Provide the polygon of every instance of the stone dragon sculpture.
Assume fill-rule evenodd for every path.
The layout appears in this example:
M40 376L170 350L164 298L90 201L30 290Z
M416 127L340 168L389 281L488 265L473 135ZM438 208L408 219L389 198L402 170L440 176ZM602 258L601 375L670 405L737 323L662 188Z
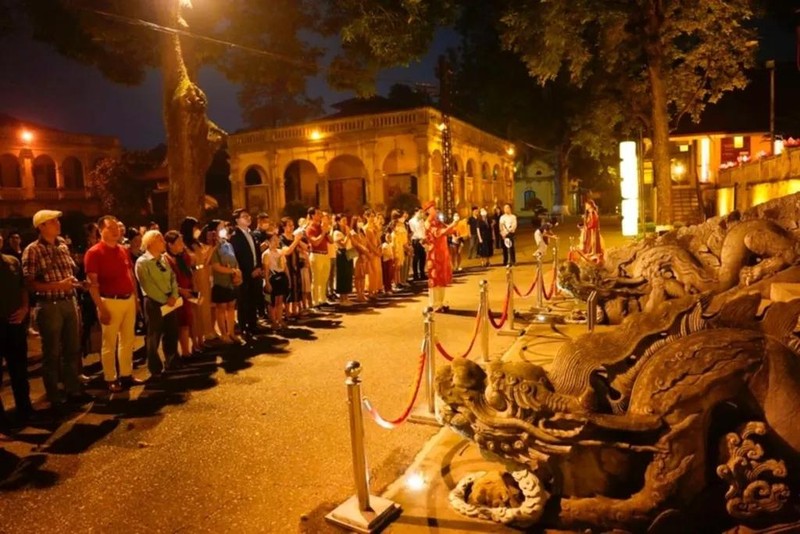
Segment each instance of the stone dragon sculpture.
M647 238L631 246L609 251L604 265L600 266L588 261L568 262L559 267L559 284L568 293L584 301L592 290L598 290L599 303L610 323L619 324L626 315L644 310L651 311L664 301L714 290L720 292L751 285L800 261L800 229L798 223L800 212L800 194L782 198L752 209L740 215L736 212L728 217L711 219L702 224L673 231L656 238Z
M438 413L442 421L515 470L524 468L537 475L552 496L541 522L556 528L644 529L670 512L685 514L703 501L702 517L747 523L786 512L790 491L797 492L800 457L800 360L796 331L800 302L774 303L758 318L759 294L740 294L711 314L706 311L713 295L708 292L661 302L651 313L634 314L611 332L586 334L564 345L547 369L527 362L492 362L484 369L469 360L455 361L437 374Z

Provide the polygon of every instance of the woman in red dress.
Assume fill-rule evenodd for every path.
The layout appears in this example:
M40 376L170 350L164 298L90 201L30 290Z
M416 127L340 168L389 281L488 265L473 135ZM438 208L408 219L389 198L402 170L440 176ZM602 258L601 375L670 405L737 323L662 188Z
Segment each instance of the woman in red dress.
M586 201L585 206L582 252L588 258L599 263L603 262L603 254L604 254L600 232L599 221L599 216L597 206L592 199Z
M174 313L178 314L180 357L191 357L190 336L190 330L193 322L192 311L192 303L188 300L194 297L193 289L192 260L185 247L181 234L171 229L164 236L167 246L167 253L166 257L172 269L175 273L179 294L183 300L183 304Z
M456 221L446 226L438 217L438 212L434 201L430 201L422 207L427 214L425 225L426 234L425 247L427 253L426 266L426 271L428 278L430 306L437 312L447 311L449 306L444 305L445 289L452 281L452 271L447 236L456 231Z

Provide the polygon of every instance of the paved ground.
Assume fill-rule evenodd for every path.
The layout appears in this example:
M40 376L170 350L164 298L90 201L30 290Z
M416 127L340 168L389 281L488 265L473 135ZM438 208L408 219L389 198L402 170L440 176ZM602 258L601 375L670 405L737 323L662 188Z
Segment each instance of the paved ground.
M208 357L174 374L162 384L136 388L128 395L103 397L62 424L42 424L11 437L0 437L0 532L298 532L333 532L322 517L353 493L343 369L349 359L362 361L365 393L385 416L393 417L403 409L416 371L422 333L421 313L426 301L423 295L408 294L381 301L378 307L316 317L292 329L286 338L267 338L246 349ZM373 493L378 493L403 474L437 428L409 423L389 432L367 420L367 450ZM503 301L504 270L495 268L483 273L473 272L461 277L449 292L451 314L436 316L438 337L451 354L464 351L473 328L480 278L489 279L491 308L500 311ZM490 349L494 358L506 352L516 339L491 334ZM404 520L391 527L391 531L406 531L402 526L429 525L430 508L416 514L422 523ZM517 268L517 285L527 287L534 274L531 264ZM529 258L530 237L523 233L521 259ZM572 232L571 223L561 231Z

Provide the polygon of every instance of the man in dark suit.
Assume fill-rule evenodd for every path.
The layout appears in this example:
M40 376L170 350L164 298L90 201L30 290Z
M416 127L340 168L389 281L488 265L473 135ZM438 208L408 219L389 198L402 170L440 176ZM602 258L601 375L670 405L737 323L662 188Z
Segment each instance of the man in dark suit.
M260 212L256 217L256 228L251 234L256 242L259 258L268 247L268 237L273 231L269 216L266 212ZM265 320L269 320L266 300L263 296L257 300L256 307L258 317ZM269 273L264 273L265 278L269 277Z
M256 309L259 298L263 298L262 289L262 273L259 247L250 230L251 216L245 209L240 208L233 212L233 217L236 228L230 239L242 275L243 281L238 294L238 321L242 336L253 336L258 330Z

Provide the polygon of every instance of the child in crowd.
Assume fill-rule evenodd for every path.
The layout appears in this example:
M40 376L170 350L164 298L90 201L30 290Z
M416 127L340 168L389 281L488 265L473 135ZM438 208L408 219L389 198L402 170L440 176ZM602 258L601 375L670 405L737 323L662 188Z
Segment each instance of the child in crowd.
M382 271L382 276L384 291L387 294L392 292L392 284L394 277L394 245L392 241L392 234L389 232L385 232L383 238L383 244L381 245Z

